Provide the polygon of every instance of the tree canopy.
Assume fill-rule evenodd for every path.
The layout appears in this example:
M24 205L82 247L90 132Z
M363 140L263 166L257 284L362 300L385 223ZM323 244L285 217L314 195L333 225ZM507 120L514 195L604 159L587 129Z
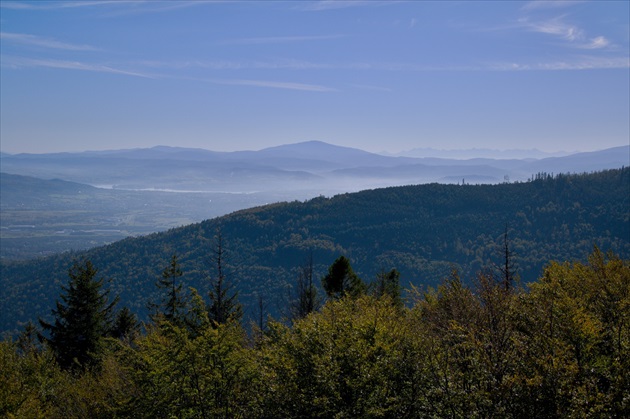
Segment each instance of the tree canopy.
M292 322L270 321L262 338L248 338L241 324L233 320L220 324L210 322L201 295L192 290L188 303L197 319L195 332L174 323L146 324L146 330L128 340L112 340L100 349L101 368L64 369L53 339L41 348L28 343L29 328L19 342L0 341L0 415L10 417L104 418L125 417L233 418L305 417L428 418L628 417L630 413L630 261L595 248L587 262L550 262L536 281L526 286L505 287L503 277L480 270L474 284L467 286L455 272L433 289L415 291L409 306L397 307L388 293L366 293L330 299L318 310ZM93 268L84 265L74 273L68 290L79 288L77 281L95 277ZM76 292L67 291L63 302Z

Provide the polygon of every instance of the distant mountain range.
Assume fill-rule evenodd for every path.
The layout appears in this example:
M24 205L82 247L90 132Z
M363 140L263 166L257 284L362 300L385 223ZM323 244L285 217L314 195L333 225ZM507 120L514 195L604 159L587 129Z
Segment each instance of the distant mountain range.
M159 146L147 149L139 149L70 153L0 155L3 172L47 179L57 178L96 186L123 189L183 190L233 192L274 191L310 191L312 196L333 194L387 186L429 183L500 183L506 181L525 181L540 172L555 173L581 173L630 166L630 146L617 147L600 151L537 159L514 159L482 158L466 159L427 157L386 156L352 148L336 146L318 140L268 148L256 151L218 152L208 150Z
M460 149L448 150L429 148L416 148L395 154L381 153L387 155L409 157L430 157L454 159L488 158L493 159L539 159L551 157L560 157L578 153L574 152L559 151L557 152L546 152L535 149L512 149L504 150L475 148L469 149Z

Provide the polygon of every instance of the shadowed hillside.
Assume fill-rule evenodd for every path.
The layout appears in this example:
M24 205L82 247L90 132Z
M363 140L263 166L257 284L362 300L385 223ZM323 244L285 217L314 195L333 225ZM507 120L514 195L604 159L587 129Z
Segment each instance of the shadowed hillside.
M157 298L155 283L173 254L178 254L186 283L205 293L212 270L213 239L219 227L224 239L228 275L239 291L248 315L253 315L253 302L262 295L271 314L279 315L286 305L288 289L297 276L297 269L312 251L318 279L338 255L346 255L362 278L369 282L382 270L399 269L402 287L434 285L457 267L465 280L482 267L490 267L501 259L501 247L506 226L517 272L525 283L534 280L548 260L582 260L596 245L605 250L612 250L626 259L630 254L630 231L629 208L630 168L589 174L552 176L540 174L532 182L494 185L445 185L435 184L377 189L302 202L282 203L239 211L226 216L144 237L127 239L82 253L60 255L35 261L2 265L1 330L13 330L22 322L49 313L74 258L89 258L110 282L112 293L120 295L121 302L144 317L147 303Z

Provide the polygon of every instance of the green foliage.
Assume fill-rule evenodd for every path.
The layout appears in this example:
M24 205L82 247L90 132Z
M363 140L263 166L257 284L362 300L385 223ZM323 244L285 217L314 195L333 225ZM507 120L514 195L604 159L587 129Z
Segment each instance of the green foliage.
M407 323L387 298L379 299L365 295L357 298L343 298L328 302L320 313L313 314L295 323L291 329L280 324L272 324L267 343L258 354L264 384L263 410L270 416L292 418L309 417L401 417L413 407L412 395L421 394L421 376L422 364L410 359L413 354L419 354L414 335L408 332Z
M522 282L532 282L549 260L586 260L594 244L603 249L610 249L623 258L630 257L630 194L630 167L591 174L549 177L531 182L494 185L422 185L388 188L298 202L277 204L240 211L220 218L143 237L126 239L107 246L80 253L70 253L23 263L0 262L0 329L17 333L20 325L47 313L57 296L73 258L85 257L101 268L101 273L112 280L111 291L144 322L148 319L147 301L160 301L161 294L154 283L175 250L188 286L194 287L204 294L208 292L208 242L212 240L219 225L229 241L230 258L223 264L231 280L245 313L254 313L258 295L281 295L294 280L298 264L312 251L315 277L320 278L327 273L330 262L342 254L349 258L361 278L375 278L382 268L396 268L404 281L401 286L435 286L456 266L464 283L470 284L479 270L492 264L503 266L504 227L508 223L513 263ZM279 310L270 304L270 314L278 316Z
M597 249L590 257L588 264L553 263L548 266L541 280L531 285L531 291L524 302L530 310L524 328L530 341L527 347L529 359L534 367L529 372L528 381L536 384L529 388L533 396L540 399L542 405L555 412L568 411L573 415L619 417L627 417L630 413L630 380L628 372L630 368L630 264L611 254L607 257Z
M248 396L247 389L251 382L249 378L252 373L249 367L248 352L244 345L244 335L241 327L232 321L213 327L204 327L197 336L191 336L186 330L174 325L150 330L146 336L137 341L134 381L142 396L134 401L133 417L159 417L204 418L208 417L227 418L240 416Z
M38 418L50 417L50 409L41 401L50 397L56 392L59 385L59 379L61 372L55 363L53 354L49 351L39 353L35 351L21 352L15 343L7 340L0 342L0 416L8 418L19 418L23 417Z
M223 262L229 278L246 314L255 313L257 295L285 295L290 284L294 284L299 264L312 251L314 277L319 278L325 275L331 262L340 255L348 257L360 278L375 278L382 268L399 270L402 288L436 286L456 266L465 284L471 284L477 271L492 264L503 266L503 235L507 222L513 266L522 282L532 282L549 260L586 260L594 245L611 250L623 258L630 258L630 168L588 174L549 177L531 182L494 185L447 185L433 184L386 188L300 202L282 203L240 211L215 219L147 236L127 239L82 253L72 253L21 263L0 263L0 329L16 334L21 325L46 313L57 297L73 258L85 257L101 268L101 273L112 280L109 288L144 322L148 319L147 302L160 300L162 293L154 286L155 279L161 276L165 262L176 252L188 285L205 294L208 289L208 248L219 226L229 241L230 257ZM270 314L280 316L275 304L269 304Z
M63 287L64 294L60 295L61 301L57 301L56 308L51 311L55 319L53 324L40 319L40 324L44 330L49 332L49 337L41 337L53 351L60 366L65 369L85 369L99 364L104 337L112 332L112 316L113 308L117 301L108 302L108 291L101 290L105 279L96 279L97 271L90 261L86 261L82 264L76 263L68 272L70 279L67 287Z
M159 303L150 303L149 307L152 312L151 319L155 322L161 319L177 324L182 325L186 315L186 306L182 288L183 284L179 281L183 274L178 261L177 255L174 254L171 259L170 265L163 270L161 277L156 284L159 289L162 290L163 294Z
M392 301L392 303L395 307L402 308L403 302L401 294L400 279L400 273L395 269L388 272L382 271L378 274L375 282L370 285L372 294L378 298L388 296Z
M412 307L397 307L389 295L366 294L329 299L323 307L288 325L270 321L266 334L252 346L238 322L212 323L202 297L192 288L186 327L164 320L125 340L106 338L101 341L101 367L80 371L61 369L52 350L32 344L33 326L27 327L18 342L0 341L0 413L3 417L102 418L126 417L229 418L312 417L333 418L461 418L545 418L628 417L630 413L630 261L595 249L585 263L549 263L540 278L525 289L505 286L504 277L482 270L471 287L464 285L456 271L434 289L417 293Z
M225 250L222 233L219 229L215 238L215 246L213 250L214 254L213 260L216 266L215 275L210 278L211 285L209 294L210 302L208 306L208 314L211 321L215 324L219 325L224 324L230 321L240 321L243 315L241 306L238 300L238 292L234 292L232 288L233 286L231 282L227 277L225 271Z
M344 256L339 256L329 268L327 275L323 277L322 281L323 287L329 298L340 298L347 295L356 297L365 291L366 287L362 280L355 274L348 259Z
M296 285L296 294L293 298L290 304L290 315L292 320L298 320L303 318L320 308L321 304L321 300L319 296L313 280L314 271L312 252L306 261L299 269Z
M128 307L124 307L117 312L113 325L109 333L113 337L119 339L129 339L139 333L140 326L138 322L137 317L134 313L132 313Z

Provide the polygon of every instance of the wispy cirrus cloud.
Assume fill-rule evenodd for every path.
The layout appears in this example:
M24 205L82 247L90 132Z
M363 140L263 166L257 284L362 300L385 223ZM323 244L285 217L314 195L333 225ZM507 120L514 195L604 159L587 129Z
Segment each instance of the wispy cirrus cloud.
M304 1L297 3L296 9L304 11L323 11L341 9L356 7L361 7L370 6L370 7L386 5L398 2L393 0L388 1L376 0L320 0L318 1Z
M0 8L19 10L42 10L65 9L70 8L93 7L108 5L139 4L144 3L144 1L138 0L102 0L96 1L66 1L28 2L6 1L0 2Z
M217 84L229 85L248 86L271 88L293 90L316 92L334 92L338 90L336 89L320 85L301 83L277 81L261 80L239 79L210 79L205 81Z
M317 84L251 79L215 79L190 77L173 74L162 74L158 75L153 73L135 70L128 70L108 65L65 60L43 59L6 55L1 55L0 60L2 66L14 68L21 68L38 67L117 74L138 77L153 79L178 79L205 82L224 85L247 86L315 92L335 92L337 89ZM153 62L146 65L151 64L152 68L158 67L163 68L170 66L166 63L161 63Z
M152 68L180 70L187 69L203 69L220 71L225 70L245 70L249 69L262 70L301 70L324 69L335 68L328 64L294 60L258 61L242 61L220 60L213 61L203 60L169 61L144 60L136 62L140 66Z
M596 49L605 48L609 46L610 45L610 41L603 36L599 36L595 38L593 38L586 43L585 43L578 45L579 48L586 49Z
M116 11L109 14L111 16L169 11L184 8L211 3L219 3L230 0L204 0L160 1L138 0L91 0L89 1L48 1L28 2L6 1L0 2L0 8L16 10L32 11L45 10L71 9L84 8L93 8L107 6L116 7Z
M605 36L599 36L591 38L587 37L585 32L579 26L566 22L563 16L554 18L542 21L532 21L528 18L524 18L519 21L520 26L525 28L530 31L554 36L568 42L569 46L582 49L600 49L608 47L612 44Z
M318 36L291 36L269 37L259 37L235 39L226 40L217 42L220 45L247 45L270 44L276 44L291 43L338 39L343 37L346 35L320 35Z
M3 66L7 66L13 68L21 68L36 67L51 68L73 70L94 72L109 73L125 75L146 78L158 78L158 76L151 74L136 71L121 69L107 65L65 60L31 58L6 55L2 55L0 61Z
M613 57L609 58L589 56L579 56L572 59L546 62L530 63L500 63L488 64L485 68L489 70L498 71L560 71L583 70L601 70L626 69L630 68L630 57Z
M187 69L204 69L221 71L222 70L328 70L337 70L368 69L372 65L365 63L332 63L316 62L292 59L280 59L276 60L264 61L254 60L250 61L246 60L239 61L225 60L218 60L214 61L206 60L168 61L145 60L136 62L137 65L146 67L164 69L174 69L178 70Z
M388 93L392 92L392 89L390 88L378 86L359 84L352 84L349 86L356 88L356 89L372 91L380 92L384 92Z
M526 11L548 9L556 9L570 7L584 2L585 4L586 0L555 0L551 1L547 0L535 0L526 3L521 9Z
M0 40L21 44L54 49L77 51L95 51L99 49L89 45L72 44L59 41L52 39L29 34L0 32Z
M568 41L575 41L584 37L583 31L575 25L564 22L562 17L542 21L531 21L528 19L522 19L518 22L522 23L522 26L533 32L554 35Z
M572 70L595 69L619 69L628 67L628 57L619 56L615 57L600 57L582 55L570 57L562 61L527 63L499 62L464 65L430 65L418 63L402 62L341 62L333 63L293 60L240 62L236 61L191 61L175 62L143 61L134 63L139 67L166 70L183 70L187 69L193 71L197 69L216 71L249 70L301 70L350 71L409 72L480 71L512 71L535 70ZM352 85L358 88L370 89L372 87L365 85ZM376 87L372 90L388 90ZM224 84L238 84L225 82ZM318 90L316 89L302 89L306 90Z

